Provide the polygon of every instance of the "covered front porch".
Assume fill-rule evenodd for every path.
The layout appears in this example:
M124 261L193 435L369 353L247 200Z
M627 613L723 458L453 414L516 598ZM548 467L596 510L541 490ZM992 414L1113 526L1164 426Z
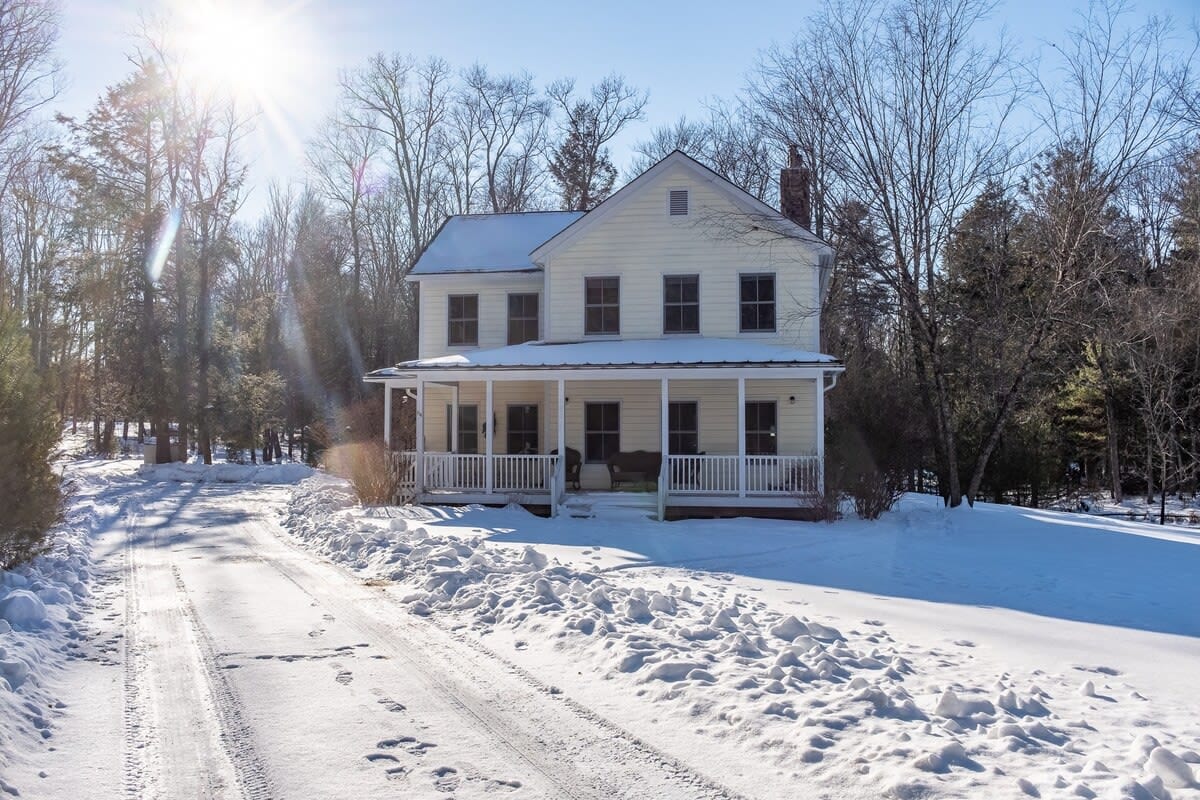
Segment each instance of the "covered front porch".
M392 466L404 501L427 504L520 503L558 513L576 491L640 493L661 519L672 508L802 509L814 505L824 492L824 394L835 382L841 366L828 357L771 346L736 342L738 359L731 360L727 340L693 340L689 348L668 342L677 359L664 359L662 342L595 342L555 345L533 343L459 356L405 363L367 376L385 387L385 437L391 449L391 419L396 402L412 403L415 411L415 441L392 451Z

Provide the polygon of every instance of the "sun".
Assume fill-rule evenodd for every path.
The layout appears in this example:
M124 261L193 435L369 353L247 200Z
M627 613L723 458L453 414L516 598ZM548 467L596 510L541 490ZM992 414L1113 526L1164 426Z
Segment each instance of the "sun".
M286 91L288 81L295 67L293 49L287 42L288 20L253 0L192 0L180 7L175 31L182 76L193 86L201 90L226 94L236 100L262 106L269 105Z

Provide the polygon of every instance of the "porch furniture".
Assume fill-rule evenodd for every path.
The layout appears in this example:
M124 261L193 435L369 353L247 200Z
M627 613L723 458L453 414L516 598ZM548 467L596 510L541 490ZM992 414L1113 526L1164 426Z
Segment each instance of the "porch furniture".
M565 450L566 455L565 472L565 481L573 490L581 490L580 478L580 474L582 462L582 454L577 450L568 446ZM551 451L551 455L558 455L557 448Z
M615 489L619 483L657 482L659 477L662 458L662 454L658 452L638 450L616 453L607 460L607 466L610 476L611 487Z

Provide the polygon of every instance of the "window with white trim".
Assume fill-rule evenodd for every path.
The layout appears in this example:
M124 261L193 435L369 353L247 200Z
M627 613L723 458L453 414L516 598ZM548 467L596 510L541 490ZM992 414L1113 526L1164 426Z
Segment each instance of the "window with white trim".
M699 322L700 311L699 300L699 275L666 275L663 280L663 334L675 334L698 333L700 329Z
M699 441L698 432L698 403L694 401L670 401L668 407L668 450L670 454L685 455L697 454Z
M745 406L745 434L746 454L751 455L776 455L778 450L777 439L777 404L773 401L746 401Z
M478 294L469 295L449 295L448 300L448 345L453 346L478 346L479 323L478 318Z
M507 345L515 345L537 340L539 336L538 294L534 293L526 294L508 294L508 326Z
M479 439L478 424L479 420L478 405L459 405L458 434L458 446L456 452L462 454L471 454L478 453ZM446 404L446 451L454 451L452 436L453 404Z
M755 273L740 275L740 331L745 332L773 332L776 328L776 276L772 273Z
M620 333L620 277L587 277L585 281L585 334L606 335L616 335Z
M510 454L537 454L539 445L538 405L534 404L511 404L507 408L506 452Z
M587 463L605 463L610 456L620 451L620 405L615 402L589 402L584 405L585 426L584 447L585 451L584 458Z

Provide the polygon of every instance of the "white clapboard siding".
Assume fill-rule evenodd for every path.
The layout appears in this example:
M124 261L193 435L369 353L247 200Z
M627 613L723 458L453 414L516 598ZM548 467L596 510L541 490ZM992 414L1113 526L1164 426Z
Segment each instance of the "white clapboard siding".
M499 275L460 274L421 279L420 283L419 316L420 333L419 358L428 358L477 349L490 349L507 345L508 298L509 293L537 293L540 299L543 283L543 275L536 273L512 273ZM448 343L448 296L461 294L477 294L479 298L479 348L450 347ZM544 309L539 308L539 316L544 330Z
M548 264L545 338L554 341L584 340L583 313L585 276L620 276L621 338L656 338L662 336L663 274L698 274L700 278L700 334L711 337L749 337L817 350L817 245L754 229L755 221L742 214L724 195L678 166L661 174L615 212L593 224L574 241L553 252ZM739 274L754 272L776 272L777 333L739 334ZM689 196L687 215L670 215L668 199L670 190L687 189Z

